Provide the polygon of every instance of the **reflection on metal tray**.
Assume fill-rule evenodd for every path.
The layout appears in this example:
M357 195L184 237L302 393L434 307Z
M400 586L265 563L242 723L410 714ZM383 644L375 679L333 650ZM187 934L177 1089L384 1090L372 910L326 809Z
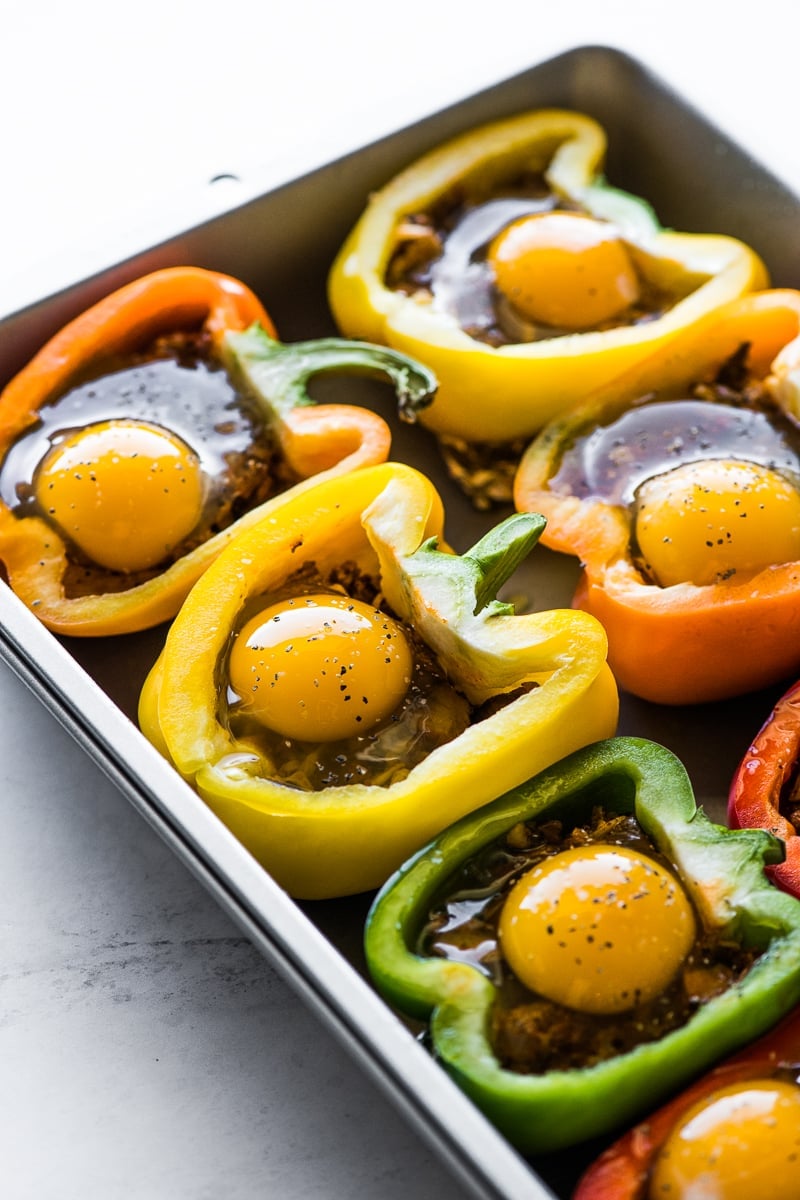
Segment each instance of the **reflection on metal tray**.
M0 381L5 381L65 321L115 287L154 268L186 262L231 273L249 284L264 301L285 341L333 332L324 296L328 266L370 192L423 151L478 123L537 106L562 106L587 112L602 122L609 136L608 176L613 183L650 199L664 224L687 231L727 233L749 242L764 258L778 287L800 281L800 247L794 235L800 213L799 200L631 58L606 48L581 48L530 70L427 120L192 230L24 311L5 318L0 339ZM590 1146L528 1165L495 1132L372 991L363 974L361 931L369 897L296 905L283 894L140 735L134 725L138 690L161 645L165 630L102 641L56 641L3 587L0 591L0 653L92 755L275 965L281 968L477 1197L516 1198L568 1194L579 1172L600 1147ZM782 689L696 710L664 709L623 696L620 731L652 738L673 749L687 764L699 801L719 820L731 775L744 747ZM413 463L431 476L446 501L448 540L460 550L476 541L492 518L474 511L446 477L432 437L395 421L390 391L373 383L326 381L319 396L368 404L390 420L394 436L393 456ZM575 563L539 548L512 582L535 609L568 605L576 575Z

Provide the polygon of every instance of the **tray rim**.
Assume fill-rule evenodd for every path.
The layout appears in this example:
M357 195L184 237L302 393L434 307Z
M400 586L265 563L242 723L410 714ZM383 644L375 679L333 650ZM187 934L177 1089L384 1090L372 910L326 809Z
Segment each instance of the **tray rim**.
M4 582L0 590L0 656L98 766L270 962L321 1019L475 1196L489 1200L520 1200L553 1195L548 1190L530 1191L539 1181L530 1168L413 1037L409 1030L285 891L281 889L90 676L17 599ZM479 1159L465 1162L465 1149L484 1143L493 1164L503 1166L502 1188ZM426 1097L425 1112L408 1080L409 1064ZM135 770L124 749L135 751ZM39 649L47 650L50 660L44 665Z

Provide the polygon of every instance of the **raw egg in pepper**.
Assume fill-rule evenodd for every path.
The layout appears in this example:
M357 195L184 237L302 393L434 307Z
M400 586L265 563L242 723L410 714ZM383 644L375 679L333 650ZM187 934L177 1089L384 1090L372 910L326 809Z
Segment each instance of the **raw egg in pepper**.
M768 566L800 559L800 436L763 398L757 407L744 408L720 390L720 399L711 401L688 399L640 404L611 423L580 435L565 451L551 482L552 491L611 502L630 515L632 545L645 574L662 588L685 582L702 586L756 573Z
M485 802L540 755L552 762L566 744L592 740L617 719L613 680L603 666L606 639L597 623L569 610L519 615L496 595L540 536L540 519L509 517L461 556L440 548L443 516L441 501L426 477L399 463L353 473L346 488L331 478L283 502L278 513L239 535L195 586L170 629L163 652L144 686L139 709L141 728L285 888L306 898L352 894L375 886L452 817Z
M33 480L37 505L91 561L112 571L133 572L156 566L187 538L200 520L205 492L204 475L197 455L179 436L155 425L127 420L94 424L57 442L40 463Z
M526 872L513 888L505 902L498 927L503 951L514 972L530 990L575 1010L597 1013L623 1012L660 996L684 962L695 938L695 921L690 903L674 876L658 863L634 850L608 845L568 848Z
M720 1200L794 1200L797 1195L797 1165L800 1160L800 1087L787 1080L753 1080L729 1085L693 1106L677 1124L665 1142L654 1164L648 1192L648 1200L700 1196Z
M497 289L529 321L553 327L577 331L595 328L619 316L641 297L642 287L630 253L614 226L578 213L557 211L518 219L500 232L493 240L487 253Z
M0 495L16 517L42 516L59 530L70 548L67 588L75 594L91 589L118 590L113 574L147 576L233 522L238 515L295 481L280 460L275 439L255 406L222 365L209 339L198 332L165 335L125 356L99 358L86 378L79 379L39 410L36 422L11 444L0 468Z
M315 593L278 601L250 619L237 634L229 657L230 684L240 698L241 710L254 716L261 724L285 736L306 741L336 741L364 733L391 716L409 689L412 671L412 653L401 625L378 608L347 596Z
M449 471L480 508L510 498L514 470L527 440L551 420L574 409L588 393L657 355L668 360L673 342L730 299L767 284L766 270L754 252L736 239L665 231L647 202L607 184L602 172L606 141L603 129L587 115L565 110L548 109L523 113L475 128L426 153L374 194L336 259L329 278L329 303L341 331L404 349L434 369L440 384L435 401L419 418L438 437Z
M657 1038L688 1021L698 1004L727 989L751 963L747 954L738 954L735 966L697 915L684 887L672 867L633 818L596 807L588 821L572 826L556 822L520 824L482 850L435 900L421 944L425 951L455 961L470 961L495 979L501 995L492 1023L494 1051L504 1065L521 1073L588 1065Z
M800 983L800 905L764 879L764 862L781 858L780 843L762 830L729 830L714 824L696 807L684 768L664 747L640 739L620 738L588 746L446 830L387 883L371 907L366 930L367 965L379 989L399 1011L429 1023L430 1044L437 1058L510 1140L525 1153L549 1152L619 1127L686 1082L726 1052L756 1037L795 1005ZM624 1191L608 1182L580 1200L644 1200L645 1191ZM652 1136L649 1123L630 1142L635 1154ZM771 932L788 917L788 941L773 941Z

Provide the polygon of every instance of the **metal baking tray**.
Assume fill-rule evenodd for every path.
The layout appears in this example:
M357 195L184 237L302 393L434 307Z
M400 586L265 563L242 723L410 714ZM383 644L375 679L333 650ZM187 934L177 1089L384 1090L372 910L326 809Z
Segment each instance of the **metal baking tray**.
M609 133L607 176L612 183L650 199L663 223L680 230L731 234L748 242L764 257L777 287L800 284L800 199L632 57L607 47L579 47L348 156L243 204L0 321L0 383L4 383L55 330L97 299L130 279L159 267L189 263L237 275L260 295L286 341L334 332L324 296L328 267L371 191L428 148L481 122L542 105L569 107L594 115ZM165 627L138 635L100 640L58 639L46 631L4 586L0 586L0 655L104 770L268 958L316 1010L475 1196L503 1200L568 1195L580 1171L601 1148L599 1143L529 1163L520 1158L433 1061L414 1035L378 997L365 976L360 937L371 896L298 904L287 897L144 739L134 724L139 689L163 642ZM689 710L665 709L623 696L620 731L652 738L674 749L687 766L699 800L715 819L723 819L726 790L738 760L782 688ZM318 398L368 404L390 420L394 434L393 457L411 462L432 476L446 503L448 541L463 550L504 512L477 514L446 476L433 438L396 421L388 388L362 380L336 380L319 387ZM573 561L538 548L513 582L539 609L569 604L577 572Z

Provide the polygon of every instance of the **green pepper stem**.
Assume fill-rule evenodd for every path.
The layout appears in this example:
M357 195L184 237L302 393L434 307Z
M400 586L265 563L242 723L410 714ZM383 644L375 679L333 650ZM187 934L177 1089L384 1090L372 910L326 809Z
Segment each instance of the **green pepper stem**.
M642 238L648 239L664 230L650 202L641 197L608 184L603 175L598 175L580 194L580 199L590 214L618 225L623 235L633 239Z
M297 406L308 406L314 403L307 391L307 383L312 376L323 373L345 373L387 376L396 389L399 416L406 421L415 421L417 413L432 402L437 388L436 378L428 368L399 352L369 343L336 338L329 338L285 344L271 338L259 324L255 323L243 332L228 332L224 344L229 366L242 377L259 402L280 419Z
M508 518L492 529L463 556L478 564L480 581L476 587L475 616L490 602L496 599L497 593L537 543L546 525L546 519L540 513L518 513Z
M539 513L519 513L511 516L492 529L469 550L460 556L438 551L438 538L432 538L422 544L411 558L424 554L427 568L435 566L441 574L459 580L476 597L472 615L476 616L489 605L493 604L493 616L514 613L513 605L496 601L497 593L537 543L546 525L546 519Z

